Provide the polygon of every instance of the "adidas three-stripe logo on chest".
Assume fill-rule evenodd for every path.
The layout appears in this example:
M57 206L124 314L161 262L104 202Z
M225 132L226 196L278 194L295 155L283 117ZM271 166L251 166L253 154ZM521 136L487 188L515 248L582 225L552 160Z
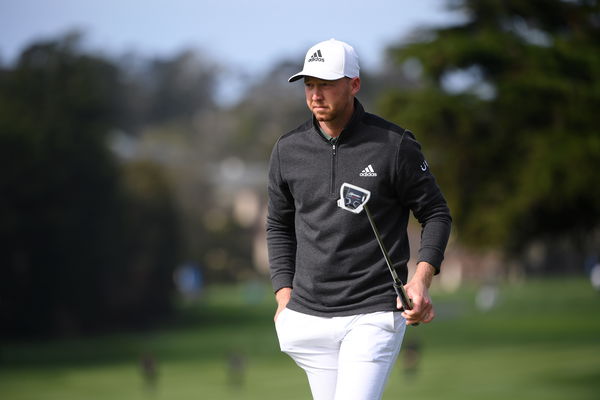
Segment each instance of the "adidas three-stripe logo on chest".
M360 172L359 176L364 177L373 177L377 176L377 173L375 172L373 167L370 163L367 167Z

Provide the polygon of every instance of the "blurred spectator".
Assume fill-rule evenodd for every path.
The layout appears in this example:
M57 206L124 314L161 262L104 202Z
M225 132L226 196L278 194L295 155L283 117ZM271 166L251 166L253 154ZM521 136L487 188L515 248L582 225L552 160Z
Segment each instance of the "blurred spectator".
M591 283L595 290L600 291L600 262L597 262L592 268L590 273L590 277Z
M140 362L140 366L142 375L144 382L144 387L149 391L153 391L156 389L158 376L157 363L155 358L152 353L145 353L141 358Z
M421 357L421 346L419 341L415 339L410 339L412 340L407 340L402 349L403 359L403 370L405 375L409 377L413 377L417 374L420 361Z
M187 299L194 299L199 297L202 292L204 281L202 270L198 264L192 262L188 262L180 266L175 270L174 279L175 284L180 294Z
M495 307L498 301L498 290L497 286L488 284L483 286L478 292L476 296L475 302L478 309L485 312L489 311Z
M238 389L242 388L244 384L245 373L246 365L246 361L244 355L239 351L233 351L229 353L227 366L228 378L228 383L231 388Z

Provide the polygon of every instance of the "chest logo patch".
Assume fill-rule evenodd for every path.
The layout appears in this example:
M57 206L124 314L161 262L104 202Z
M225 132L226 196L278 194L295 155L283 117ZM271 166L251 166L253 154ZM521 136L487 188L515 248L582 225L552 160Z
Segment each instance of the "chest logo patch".
M377 174L374 170L373 166L370 163L366 168L361 171L359 175L361 177L376 177L377 175Z

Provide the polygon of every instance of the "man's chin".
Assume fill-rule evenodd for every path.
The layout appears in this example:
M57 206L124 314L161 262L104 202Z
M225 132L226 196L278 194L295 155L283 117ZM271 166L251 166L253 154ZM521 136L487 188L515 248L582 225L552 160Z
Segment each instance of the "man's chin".
M313 114L317 120L322 122L326 122L331 120L331 116L327 113L323 112L320 112L316 111L318 112L313 112Z

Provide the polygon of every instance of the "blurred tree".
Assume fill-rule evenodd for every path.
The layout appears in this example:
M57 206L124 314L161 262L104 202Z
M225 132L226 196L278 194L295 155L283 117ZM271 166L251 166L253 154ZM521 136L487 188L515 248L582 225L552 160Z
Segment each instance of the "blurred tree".
M168 121L178 117L191 119L198 111L214 106L214 95L216 80L216 67L205 62L197 53L190 51L185 51L171 60L164 61L156 60L151 67L151 76L154 83L153 108L150 115L158 121Z
M103 147L103 136L114 111L117 70L102 60L76 54L77 37L71 36L62 41L36 44L24 51L14 70L3 70L0 85L0 214L0 240L2 263L2 314L4 325L17 332L37 332L49 330L73 330L89 324L100 311L98 301L100 293L98 274L103 263L109 260L104 253L110 228L106 216L112 214L116 206L115 189L116 171Z
M103 267L103 277L106 282L103 297L112 322L116 324L124 324L133 317L136 323L150 323L156 316L167 315L172 311L171 303L174 287L173 272L179 262L180 240L178 216L168 180L163 169L155 163L148 161L133 161L122 165L119 183L121 203L119 223L115 225L112 240L118 251L118 262Z
M79 36L69 35L60 40L36 44L25 50L14 68L1 68L0 74L0 323L3 327L2 334L44 334L50 332L65 334L108 328L107 324L116 319L109 301L113 292L115 280L111 273L122 274L140 267L127 262L136 258L124 244L141 246L150 260L161 251L143 235L127 236L123 232L138 233L142 229L126 219L132 215L132 208L158 201L122 191L118 169L106 145L106 134L118 124L121 93L118 68L106 60L85 54L79 49ZM161 291L151 286L137 299L138 303L148 302L146 307L153 305L156 298L168 298L170 291L161 283ZM139 308L124 305L117 311L128 316L120 321L140 322ZM173 260L161 257L159 261L174 269ZM165 279L165 272L152 273L154 279ZM152 259L150 268L158 262Z
M310 115L305 103L303 89L300 84L291 84L287 82L289 76L293 75L299 67L295 64L285 61L275 65L261 78L252 81L248 89L247 95L234 107L229 112L235 123L232 134L224 147L231 149L234 153L242 155L244 160L266 162L274 144L279 136L299 125Z
M174 124L179 125L192 126L197 114L216 107L215 94L219 70L217 65L209 61L198 52L190 50L185 50L171 58L157 58L149 60L133 54L129 54L121 58L118 63L121 72L122 82L125 89L122 94L123 112L120 118L125 124L126 130L131 133L138 133L147 126L170 125Z
M442 185L450 203L457 232L462 240L480 246L500 246L518 253L531 241L548 236L568 236L576 243L584 243L585 234L598 227L600 219L600 187L595 166L600 165L600 135L598 131L600 102L600 14L598 1L521 0L449 0L449 5L463 12L466 17L459 25L419 32L410 41L390 50L391 57L420 84L416 89L390 94L381 103L384 114L416 132L426 149L431 165Z

